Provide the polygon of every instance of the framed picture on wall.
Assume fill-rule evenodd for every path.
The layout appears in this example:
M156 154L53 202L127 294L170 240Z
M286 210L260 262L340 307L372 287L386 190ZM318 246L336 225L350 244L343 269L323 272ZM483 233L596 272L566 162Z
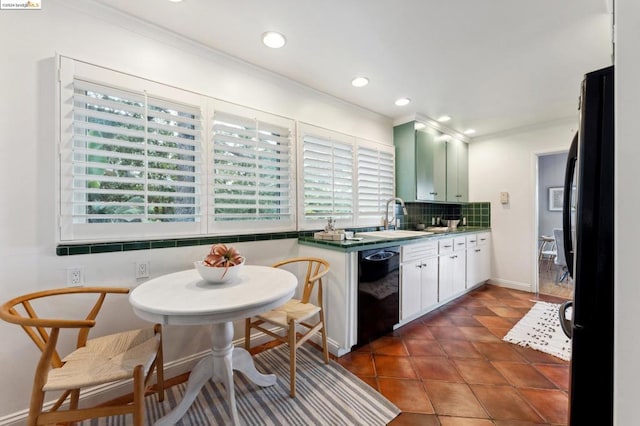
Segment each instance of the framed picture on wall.
M549 192L548 207L549 211L562 211L563 209L564 187L550 187Z

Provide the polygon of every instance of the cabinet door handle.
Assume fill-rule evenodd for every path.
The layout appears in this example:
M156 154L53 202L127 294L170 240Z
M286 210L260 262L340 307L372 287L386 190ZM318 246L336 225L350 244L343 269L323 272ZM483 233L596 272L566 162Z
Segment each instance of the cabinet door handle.
M482 238L479 240L483 241L486 241L486 238Z
M438 193L436 192L431 192L428 194L433 195L438 195Z
M417 268L421 268L424 266L420 264L416 264L415 267Z
M459 198L463 196L459 194L455 196Z
M427 267L427 264L425 263L420 266L422 267Z
M447 248L453 247L450 245L445 245L442 247Z
M475 243L477 241L475 240L470 240L471 243Z
M479 252L482 250L480 249L476 249L475 252Z
M457 245L460 245L458 246L463 245L466 243L457 243Z

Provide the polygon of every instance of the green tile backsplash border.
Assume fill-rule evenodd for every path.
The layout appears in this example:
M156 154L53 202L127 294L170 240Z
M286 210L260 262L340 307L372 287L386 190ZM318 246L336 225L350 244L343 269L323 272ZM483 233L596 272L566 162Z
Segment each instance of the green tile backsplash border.
M137 250L184 247L203 245L211 245L219 243L233 243L254 241L275 240L293 238L297 238L302 233L296 232L284 232L280 233L270 233L247 235L237 235L213 237L188 238L166 239L101 243L58 245L56 248L56 255L63 256L85 254L110 253Z
M81 244L64 244L56 246L56 255L61 256L120 252L128 251L183 247L223 243L227 244L243 242L287 239L312 236L317 230L307 230L276 233L267 233L248 235L238 235L210 237L166 239L135 241ZM490 202L470 203L463 205L450 205L431 203L411 203L407 202L408 216L401 217L401 229L415 229L416 224L421 223L430 224L430 217L440 217L444 219L455 219L466 217L468 226L490 227ZM362 232L378 230L382 227L368 227L364 228L349 228L349 230Z

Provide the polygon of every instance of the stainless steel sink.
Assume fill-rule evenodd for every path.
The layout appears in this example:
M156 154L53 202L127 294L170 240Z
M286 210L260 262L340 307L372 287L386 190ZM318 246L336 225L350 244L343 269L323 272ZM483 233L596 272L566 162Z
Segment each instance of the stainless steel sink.
M420 231L400 230L385 230L381 231L360 232L356 234L359 236L369 237L385 239L398 239L411 237L422 236L433 234L433 232Z

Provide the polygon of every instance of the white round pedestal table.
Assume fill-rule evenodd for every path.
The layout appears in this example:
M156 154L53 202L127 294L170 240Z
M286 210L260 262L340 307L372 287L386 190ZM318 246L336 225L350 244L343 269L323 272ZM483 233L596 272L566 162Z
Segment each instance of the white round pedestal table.
M275 384L277 379L273 374L262 374L255 368L252 357L245 349L233 346L233 321L253 316L281 305L292 297L297 285L297 278L290 272L280 269L262 266L244 265L235 279L224 284L211 284L203 280L195 269L168 274L148 281L135 288L130 294L129 300L136 315L143 319L167 325L211 325L212 345L211 353L197 363L190 375L184 397L177 407L154 424L159 425L173 425L182 417L193 402L203 385L210 379L222 382L225 386L234 423L238 425L238 418L233 380L233 370L240 371L249 379L259 386L269 386Z

